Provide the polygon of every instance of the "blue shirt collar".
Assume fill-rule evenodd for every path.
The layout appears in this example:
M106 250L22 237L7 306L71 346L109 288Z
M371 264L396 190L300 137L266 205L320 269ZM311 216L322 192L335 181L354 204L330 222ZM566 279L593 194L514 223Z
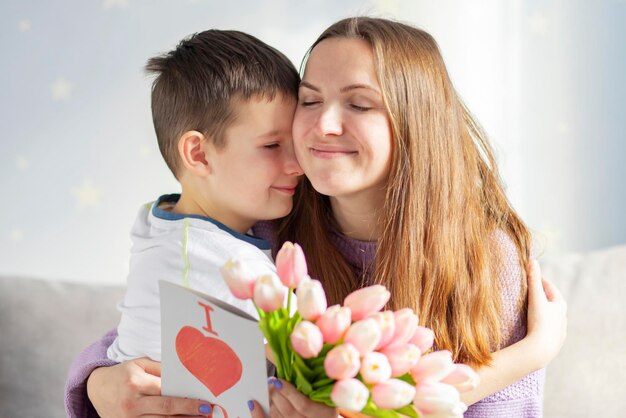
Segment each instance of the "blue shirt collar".
M203 220L211 223L234 237L257 247L262 250L268 250L272 248L269 242L263 239L246 234L242 234L232 229L218 221L209 217L198 215L176 213L162 209L159 206L164 203L175 204L180 198L180 194L169 194L159 197L152 207L152 214L157 218L170 221L175 221L187 218L193 218Z

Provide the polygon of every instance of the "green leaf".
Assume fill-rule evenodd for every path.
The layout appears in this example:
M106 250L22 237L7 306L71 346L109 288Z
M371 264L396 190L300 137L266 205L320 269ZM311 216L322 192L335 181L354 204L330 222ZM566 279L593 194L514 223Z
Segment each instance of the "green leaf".
M314 371L310 369L302 357L298 355L298 354L294 352L293 358L294 356L294 366L297 366L298 368L302 373L308 380L312 380L315 376L315 375Z
M335 380L328 378L323 378L325 379L314 380L312 384L313 388L316 389L321 388L327 385L331 385L331 388L335 381Z
M383 418L401 418L397 411L381 409L372 401L371 396L366 405L360 412L364 414L368 415L372 417Z
M331 385L325 386L315 390L308 395L310 399L319 402L325 403L326 405L334 407L335 406L330 397L333 387L332 383Z
M406 374L398 377L396 378L404 381L412 385L412 386L416 386L416 383L410 374Z
M297 389L303 394L308 396L313 390L312 386L303 374L299 369L297 364L294 363L295 384Z
M398 412L411 418L419 418L419 415L415 409L411 404L410 404L396 410Z

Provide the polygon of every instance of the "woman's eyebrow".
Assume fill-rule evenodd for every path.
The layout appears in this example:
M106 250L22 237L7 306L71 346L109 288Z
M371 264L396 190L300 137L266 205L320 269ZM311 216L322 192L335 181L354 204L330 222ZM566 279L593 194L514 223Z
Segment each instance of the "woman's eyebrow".
M369 90L379 95L380 95L380 92L375 88L367 84L353 84L341 88L340 91L342 93L358 89L364 89Z
M358 84L352 84L341 88L340 91L341 93L345 93L352 90L360 89L364 89L369 90L379 95L381 94L379 90L367 84L356 83ZM300 87L304 87L320 93L320 89L312 84L306 81L301 81Z
M317 92L320 92L320 89L317 87L308 82L303 80L300 84L300 87L305 87L309 89L313 90Z

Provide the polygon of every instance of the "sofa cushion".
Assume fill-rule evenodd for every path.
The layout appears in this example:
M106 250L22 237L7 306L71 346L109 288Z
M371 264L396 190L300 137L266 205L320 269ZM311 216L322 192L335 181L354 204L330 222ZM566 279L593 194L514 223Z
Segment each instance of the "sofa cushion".
M0 417L64 417L64 386L69 366L75 355L86 346L100 337L108 330L116 326L120 318L115 305L123 298L124 286L101 286L15 277L0 277Z
M623 386L626 381L626 305L626 245L588 253L575 254L542 260L543 275L554 281L560 289L568 304L568 333L566 341L559 355L547 368L544 411L546 417L614 417L623 416L626 410L626 400Z

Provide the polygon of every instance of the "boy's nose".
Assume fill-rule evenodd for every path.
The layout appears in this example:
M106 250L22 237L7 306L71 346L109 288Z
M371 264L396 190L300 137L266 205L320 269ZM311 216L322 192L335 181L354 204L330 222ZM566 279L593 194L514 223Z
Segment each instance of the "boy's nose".
M284 172L289 175L294 176L299 176L303 174L303 171L298 162L296 158L293 144L292 142L289 146L285 146L284 159Z

